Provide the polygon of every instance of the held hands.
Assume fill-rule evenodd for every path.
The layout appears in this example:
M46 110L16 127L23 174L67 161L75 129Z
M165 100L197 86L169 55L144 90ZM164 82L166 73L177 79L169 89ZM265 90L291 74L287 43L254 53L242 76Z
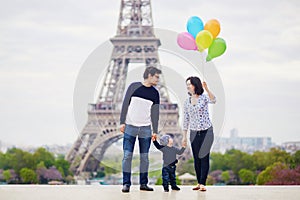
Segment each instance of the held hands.
M182 143L182 147L186 148L187 144L187 143L186 139L183 139Z
M156 141L157 139L157 134L155 133L153 133L151 139L153 140L151 141Z
M185 130L184 129L183 134L182 147L186 148L187 144L187 130Z

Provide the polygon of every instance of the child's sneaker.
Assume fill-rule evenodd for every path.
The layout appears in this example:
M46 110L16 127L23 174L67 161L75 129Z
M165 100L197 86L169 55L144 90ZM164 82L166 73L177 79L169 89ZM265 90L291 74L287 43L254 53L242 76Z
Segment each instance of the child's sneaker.
M181 189L176 185L175 185L171 187L173 189L171 190L175 190L179 191Z

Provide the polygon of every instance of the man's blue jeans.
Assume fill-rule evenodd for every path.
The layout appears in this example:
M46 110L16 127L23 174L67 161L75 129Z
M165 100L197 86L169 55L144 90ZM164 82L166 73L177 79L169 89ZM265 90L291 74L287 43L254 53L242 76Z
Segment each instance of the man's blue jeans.
M151 137L152 135L151 130L151 126L145 126L139 127L131 125L126 125L124 134L123 139L123 152L124 154L122 163L123 179L123 185L127 185L130 186L131 184L131 170L133 153L136 139L137 135L138 137L139 142L140 162L140 184L147 184L148 182L148 176L149 160L148 155L151 142Z

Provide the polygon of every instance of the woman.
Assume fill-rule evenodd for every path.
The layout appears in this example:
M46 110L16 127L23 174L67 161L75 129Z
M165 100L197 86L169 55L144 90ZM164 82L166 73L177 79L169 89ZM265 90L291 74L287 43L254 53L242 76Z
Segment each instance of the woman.
M201 80L197 77L189 77L186 81L188 92L190 96L187 99L184 104L184 115L183 132L184 130L183 142L186 143L187 137L187 130L190 129L190 139L194 160L194 166L196 173L198 185L192 189L194 190L206 191L205 185L209 169L209 157L210 151L213 141L213 129L212 124L209 118L208 103L215 103L216 99L212 92L208 88L206 82L201 83ZM203 94L205 89L208 94Z

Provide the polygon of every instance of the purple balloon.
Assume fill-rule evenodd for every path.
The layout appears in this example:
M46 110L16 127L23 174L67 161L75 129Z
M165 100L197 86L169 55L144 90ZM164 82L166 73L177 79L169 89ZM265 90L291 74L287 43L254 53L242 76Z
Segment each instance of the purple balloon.
M184 32L179 34L178 34L177 38L177 42L180 47L186 50L196 50L198 49L196 44L195 41L194 37L189 33L188 32Z

